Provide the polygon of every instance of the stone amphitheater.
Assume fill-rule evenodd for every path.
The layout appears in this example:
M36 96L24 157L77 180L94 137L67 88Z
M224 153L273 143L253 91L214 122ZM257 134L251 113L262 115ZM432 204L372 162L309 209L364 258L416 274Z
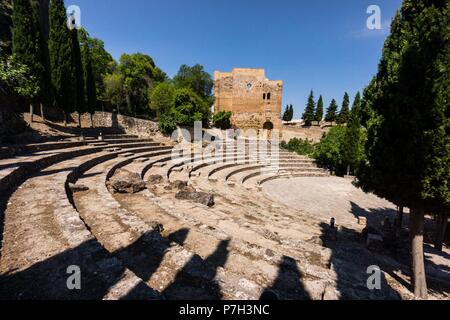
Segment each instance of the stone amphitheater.
M8 147L1 150L3 158L0 162L0 232L1 238L0 275L0 299L258 299L268 292L275 293L279 299L411 299L408 264L383 252L370 251L360 239L364 227L357 222L362 215L374 223L386 216L396 216L392 205L372 195L365 195L351 185L351 181L331 176L308 158L278 150L277 170L259 149L261 141L245 140L244 150L231 143L221 144L212 157L205 147L201 153L183 155L174 149L174 143L156 133L149 138L97 128L85 134L83 139L76 135L66 135L59 141ZM427 246L427 268L432 299L449 299L449 252L437 253ZM121 193L111 187L113 178L119 173L135 173L146 184L134 193ZM382 270L382 289L370 291L367 287L367 266L378 265ZM68 266L80 266L82 290L68 290ZM208 196L209 202L203 203L181 198L182 192ZM330 217L337 219L337 235L330 235Z

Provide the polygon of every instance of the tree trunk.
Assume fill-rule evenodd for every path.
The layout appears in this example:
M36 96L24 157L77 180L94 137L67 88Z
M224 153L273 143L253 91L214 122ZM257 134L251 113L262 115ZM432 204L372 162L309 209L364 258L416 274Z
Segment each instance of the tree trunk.
M67 127L67 117L68 119L67 114L64 110L64 118L63 122L64 120L63 124L64 122L64 127Z
M44 107L42 101L40 104L40 110L42 121L43 122L45 122L45 120Z
M435 232L434 243L435 249L442 251L443 247L444 240L446 232L446 230L448 222L448 218L447 214L439 214L437 217L436 224L436 228Z
M411 258L412 284L414 289L414 293L417 298L423 299L427 299L428 295L424 262L423 237L424 219L424 209L420 207L411 208L410 217L410 228L411 250Z
M81 115L82 117L81 112L78 112L78 125L80 129L82 128L81 121Z
M33 119L34 115L34 107L33 103L30 103L30 123L33 123L34 121L34 117Z
M398 208L397 223L397 227L400 228L401 228L403 224L404 208L403 206L399 206Z
M94 128L93 118L93 114L91 112L90 115L91 128Z
M347 168L347 176L350 176L350 165L348 165Z

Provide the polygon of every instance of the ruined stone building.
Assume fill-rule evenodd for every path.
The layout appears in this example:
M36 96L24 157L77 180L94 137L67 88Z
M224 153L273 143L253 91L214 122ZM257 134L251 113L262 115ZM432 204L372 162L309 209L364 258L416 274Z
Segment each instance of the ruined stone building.
M266 78L264 69L248 69L236 68L229 72L223 72L215 71L214 76L215 104L214 109L215 113L222 111L229 111L233 112L232 125L237 128L244 129L264 129L269 130L276 129L280 130L282 126L281 117L281 110L283 86L283 81L271 81Z

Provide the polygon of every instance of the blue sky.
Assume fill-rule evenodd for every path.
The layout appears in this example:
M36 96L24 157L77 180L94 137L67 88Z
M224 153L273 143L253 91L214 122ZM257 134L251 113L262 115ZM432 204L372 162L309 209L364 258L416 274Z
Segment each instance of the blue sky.
M364 88L376 72L384 41L389 32L389 24L396 11L401 5L401 0L347 0L341 1L323 0L142 0L66 0L66 6L74 4L80 6L82 14L82 24L92 36L102 39L107 50L117 59L124 53L142 52L148 54L155 60L156 64L172 77L182 64L202 64L209 73L213 74L214 70L229 71L234 67L249 68L264 68L270 80L284 80L283 108L286 104L294 104L297 118L303 112L309 92L312 88L317 96L322 93L327 107L333 97L340 103L346 90L352 97ZM369 16L366 12L369 5L378 5L381 9L383 30L367 30L366 23Z

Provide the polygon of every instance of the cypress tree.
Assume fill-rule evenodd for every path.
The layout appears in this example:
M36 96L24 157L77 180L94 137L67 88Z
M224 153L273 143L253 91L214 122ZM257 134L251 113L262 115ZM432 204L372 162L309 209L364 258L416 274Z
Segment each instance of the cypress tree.
M51 70L51 77L54 90L55 98L57 105L64 111L64 122L67 123L67 117L70 112L74 111L76 100L76 80L74 67L74 63L71 34L67 26L67 22L66 11L63 0L52 0L50 6L50 13L49 22L50 26L49 37L49 51Z
M73 55L73 64L74 62L73 68L75 73L76 83L76 104L75 106L78 113L79 126L81 129L81 116L86 110L85 82L83 66L82 62L80 46L78 36L78 32L76 28L71 31L71 36Z
M289 120L287 121L292 121L294 117L294 109L292 103L289 108Z
M289 105L287 105L285 111L283 115L283 121L287 122L290 121L289 118L290 109Z
M313 91L311 91L309 96L306 108L302 118L304 121L306 126L311 126L312 122L313 120L314 122L315 114L316 104L315 104Z
M340 112L337 118L337 122L340 124L344 124L348 122L349 121L350 113L350 98L347 92L344 95L344 97L342 107Z
M335 122L336 120L336 116L338 107L335 99L332 99L332 100L329 107L328 106L327 112L325 117L325 121L330 122Z
M360 184L366 190L371 191L393 202L410 208L410 229L412 273L412 282L416 297L427 298L427 288L424 264L423 237L424 212L448 212L450 205L450 192L448 182L450 178L450 128L449 113L450 77L448 72L450 65L450 39L448 31L450 4L445 0L405 0L400 12L393 21L390 37L386 40L378 72L365 99L372 115L368 123L368 140L366 144L367 161L358 174Z
M44 61L43 43L40 28L38 15L35 7L31 4L30 0L14 0L13 5L13 28L12 32L13 36L13 53L18 61L28 67L30 72L30 76L33 76L37 81L39 89L36 95L30 98L30 114L31 122L33 122L34 104L42 101L45 93L46 71Z
M349 175L351 169L355 170L359 164L361 157L360 147L361 137L361 126L359 118L358 108L353 108L350 114L349 120L347 124L346 130L341 148L343 163L347 168L347 175Z
M83 48L83 57L84 57L83 61L85 78L86 89L86 93L87 111L89 112L91 121L91 127L93 127L93 116L96 110L97 105L96 90L95 76L93 72L92 65L92 59L91 52L89 47L86 43Z
M352 113L356 113L356 115L360 121L361 119L361 107L362 103L361 96L360 92L357 92L357 93L354 100L351 111L351 116L352 114Z
M324 111L324 107L322 95L320 95L317 105L317 109L315 115L315 121L321 122L323 119Z

